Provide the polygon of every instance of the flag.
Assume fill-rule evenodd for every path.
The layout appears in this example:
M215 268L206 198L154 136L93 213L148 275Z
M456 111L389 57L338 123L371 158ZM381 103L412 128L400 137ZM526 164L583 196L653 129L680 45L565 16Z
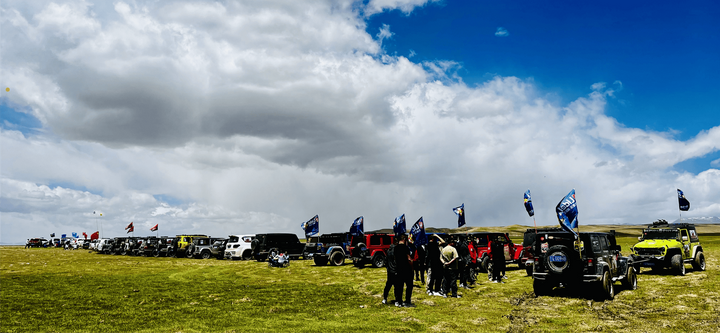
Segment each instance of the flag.
M87 236L86 232L84 232L82 233L85 239L87 239L88 236Z
M534 216L534 211L532 203L531 198L530 190L527 190L524 195L524 205L530 217Z
M51 237L55 237L55 233L51 233L50 236Z
M131 228L134 228L133 223L132 221L128 226L126 226L125 230L127 230Z
M306 237L314 236L318 234L319 232L319 217L320 216L316 215L314 217L307 221L302 223L301 226L305 233Z
M125 228L127 229L127 233L135 232L134 231L134 225L133 227L132 222L130 226L129 224L129 228Z
M465 219L464 202L462 205L457 207L453 208L453 212L458 215L458 227L461 227L467 223L465 223Z
M155 226L150 229L150 231L157 231L158 229L159 224L156 224Z
M578 227L578 222L577 217L578 213L576 200L575 197L575 189L574 189L560 201L556 207L556 210L558 217L559 222L562 228L573 233L577 235L577 233L573 229Z
M690 204L689 202L684 195L683 191L682 191L679 189L677 189L678 194L679 208L682 211L688 211L690 206Z
M410 231L411 236L413 239L414 245L417 247L428 243L428 239L425 231L423 219L421 216L420 218L412 227Z
M361 217L356 218L352 224L349 233L353 236L360 236L364 235L364 220L363 216L359 216Z
M66 238L66 234L62 234L61 237L63 240Z
M405 216L403 213L402 215L398 217L394 220L393 229L395 235L401 234L405 234L406 232L406 225Z
M77 233L75 232L73 232L72 235L74 238L79 238Z
M99 239L99 231L97 231L91 234L91 240L98 239Z

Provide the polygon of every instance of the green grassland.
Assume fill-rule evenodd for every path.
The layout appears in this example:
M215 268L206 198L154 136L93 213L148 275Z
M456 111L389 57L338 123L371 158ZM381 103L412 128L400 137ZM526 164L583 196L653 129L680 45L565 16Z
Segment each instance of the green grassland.
M341 267L317 267L310 261L295 260L289 268L269 268L267 264L253 261L239 261L133 257L95 254L86 250L66 251L59 249L25 249L21 247L0 247L0 332L296 332L431 331L489 332L496 331L525 332L561 331L572 332L620 331L625 332L720 332L720 275L718 271L720 252L720 226L700 225L698 229L707 259L707 270L703 272L688 271L685 277L663 274L654 275L646 268L640 273L638 290L628 291L616 284L617 295L613 301L598 302L579 296L562 293L552 296L535 297L532 291L532 279L514 265L509 267L507 284L493 284L482 278L474 289L461 291L462 299L445 299L425 294L424 287L416 287L413 297L416 308L399 308L380 304L385 279L385 269L356 268L348 264ZM625 255L640 233L642 226L583 226L580 231L604 231L616 229ZM524 225L500 228L475 228L471 230L509 231L514 241L521 242Z

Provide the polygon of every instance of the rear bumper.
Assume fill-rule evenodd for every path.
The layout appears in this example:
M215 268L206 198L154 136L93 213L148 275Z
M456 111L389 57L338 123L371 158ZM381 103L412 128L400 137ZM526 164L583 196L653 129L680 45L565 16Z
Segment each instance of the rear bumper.
M576 279L577 276L571 276L555 275L547 273L541 273L535 272L533 274L533 278L538 280L547 281L556 281L560 282L572 280ZM602 279L602 275L581 275L582 281L585 283L601 281Z

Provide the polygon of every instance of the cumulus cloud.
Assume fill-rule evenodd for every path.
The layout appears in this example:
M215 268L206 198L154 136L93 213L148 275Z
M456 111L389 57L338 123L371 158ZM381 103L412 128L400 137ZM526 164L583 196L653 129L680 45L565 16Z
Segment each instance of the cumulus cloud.
M676 212L675 188L681 187L694 203L691 214L720 215L720 171L712 169L696 174L672 172L672 165L719 150L720 127L713 127L686 141L675 140L671 134L628 128L605 114L606 103L622 89L622 84L589 83L588 93L563 106L545 98L531 82L513 77L496 77L476 86L467 86L457 73L459 62L448 60L418 63L382 52L382 40L393 35L385 25L375 37L366 31L363 15L380 10L416 8L427 1L372 1L361 11L350 2L299 1L289 3L259 2L97 3L12 3L2 10L2 45L15 45L1 48L3 78L14 88L4 103L22 106L43 123L43 131L31 134L0 128L1 158L0 241L6 243L53 232L91 231L96 225L92 211L103 211L107 235L118 236L130 220L148 228L159 222L161 233L203 232L215 235L275 231L301 232L298 224L319 213L322 232L346 231L355 217L365 215L366 230L387 228L395 216L406 213L410 219L424 217L428 226L451 227L455 218L451 208L465 202L470 225L504 225L529 223L519 198L526 189L532 189L539 224L555 224L554 205L571 189L576 187L581 223L642 223L659 218L672 219Z
M365 9L365 14L368 16L388 10L393 10L397 9L408 15L417 7L422 7L429 3L435 2L439 2L441 0L370 0L367 5Z
M495 36L500 37L505 37L509 36L509 34L508 30L502 27L498 27L495 33Z

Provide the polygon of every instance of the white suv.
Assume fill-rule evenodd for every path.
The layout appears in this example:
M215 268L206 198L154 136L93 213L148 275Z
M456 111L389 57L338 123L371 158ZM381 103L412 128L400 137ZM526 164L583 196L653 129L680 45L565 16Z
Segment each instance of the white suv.
M255 236L254 234L250 235L230 235L227 242L225 251L224 256L227 259L233 259L231 260L240 259L247 260L252 258L252 254L251 243Z

